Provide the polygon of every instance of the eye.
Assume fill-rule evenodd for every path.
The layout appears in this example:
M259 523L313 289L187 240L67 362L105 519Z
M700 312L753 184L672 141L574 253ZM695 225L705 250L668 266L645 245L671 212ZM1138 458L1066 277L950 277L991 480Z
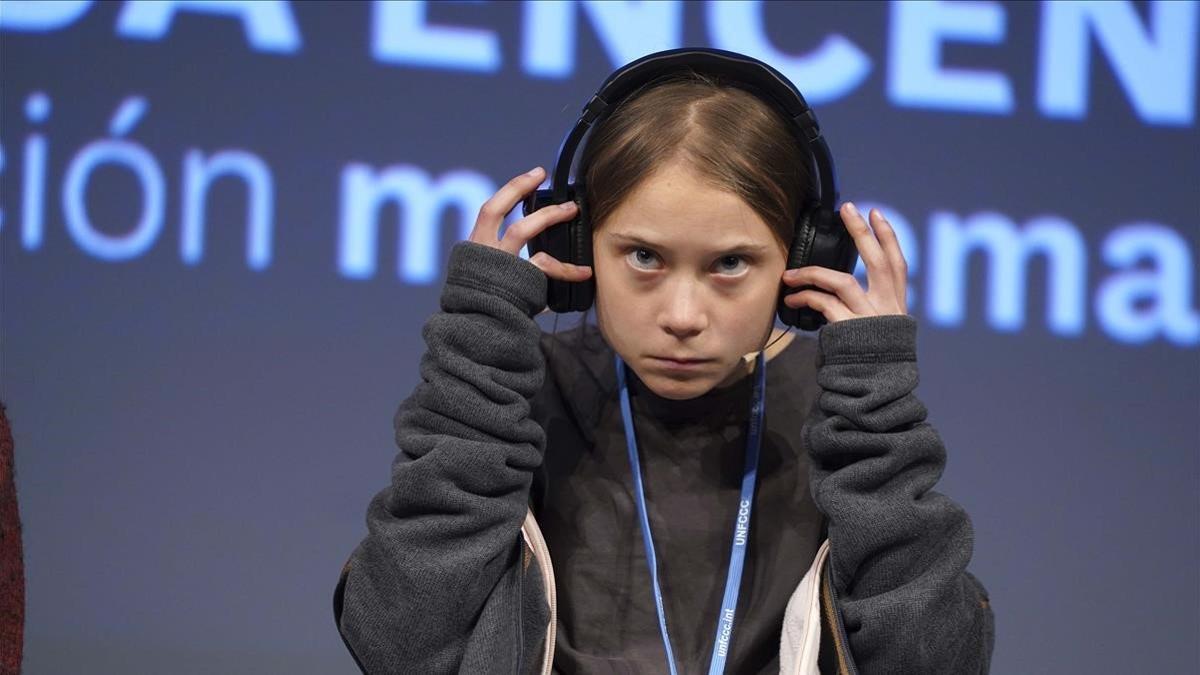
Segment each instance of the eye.
M718 259L714 266L715 271L719 274L731 276L735 276L739 275L748 269L749 263L745 258L739 255L726 255Z
M652 251L643 247L635 247L626 254L626 258L630 265L637 269L644 270L652 270L656 269L661 265L657 255Z

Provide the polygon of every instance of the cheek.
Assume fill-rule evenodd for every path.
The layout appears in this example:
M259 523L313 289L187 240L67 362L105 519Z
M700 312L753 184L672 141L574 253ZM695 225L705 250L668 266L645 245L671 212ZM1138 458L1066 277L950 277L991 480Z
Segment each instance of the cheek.
M724 332L729 335L735 335L739 348L746 347L746 352L757 350L764 333L769 333L774 324L779 293L779 284L766 277L754 281L752 286L743 289L722 299L722 309L719 314L723 318Z
M612 314L618 316L636 312L645 307L646 303L636 301L647 293L644 284L639 284L636 278L631 274L627 263L622 257L597 251L593 264L597 306L605 305Z
M620 280L616 274L610 261L604 260L597 256L593 263L593 277L595 281L595 302L598 318L602 318L609 308L615 308L627 303L629 293L622 286Z
M786 268L786 263L783 259L779 259L768 266L759 280L759 284L755 291L756 297L769 314L775 313L783 286L781 278Z
M594 304L597 325L606 342L620 353L624 352L625 339L632 312L644 303L632 302L632 291L621 278L620 270L615 268L614 262L604 258L598 250L593 265L596 292Z
M779 274L775 274L771 271L755 275L730 292L724 299L729 307L736 308L732 313L744 316L750 314L760 314L766 312L768 308L774 307L778 299L780 291L779 275L783 272L780 270Z

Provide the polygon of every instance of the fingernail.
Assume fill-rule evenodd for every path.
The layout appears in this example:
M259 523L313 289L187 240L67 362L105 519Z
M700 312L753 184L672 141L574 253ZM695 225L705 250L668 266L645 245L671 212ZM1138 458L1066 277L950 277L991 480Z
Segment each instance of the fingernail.
M566 211L572 209L575 205L573 201L559 203L558 207L562 210Z
M538 176L542 171L542 167L539 166L526 173L527 176L534 177Z
M846 204L852 214L852 215L856 216L861 217L861 215L855 205L851 202L847 202Z

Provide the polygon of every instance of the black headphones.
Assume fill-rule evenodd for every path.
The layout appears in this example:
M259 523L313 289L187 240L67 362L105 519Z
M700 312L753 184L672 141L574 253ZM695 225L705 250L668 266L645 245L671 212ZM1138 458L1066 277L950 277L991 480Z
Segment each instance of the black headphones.
M818 197L803 204L796 220L786 268L817 265L852 274L859 253L836 209L838 194L834 164L815 115L795 86L774 68L761 61L734 52L705 48L685 48L656 52L636 60L613 72L584 106L581 115L562 143L552 176L551 188L537 190L523 200L523 212L526 216L546 206L573 201L579 206L575 219L551 226L527 243L530 256L542 250L560 261L585 266L593 266L592 231L582 185L571 182L569 176L576 152L585 134L634 92L664 76L688 70L713 75L725 83L745 89L781 112L792 124L799 140L811 149L820 188ZM566 282L548 278L548 307L555 312L585 311L593 304L595 293L594 276L583 282ZM827 322L823 314L811 308L792 309L783 303L784 294L812 287L789 288L782 284L776 311L781 322L811 332Z

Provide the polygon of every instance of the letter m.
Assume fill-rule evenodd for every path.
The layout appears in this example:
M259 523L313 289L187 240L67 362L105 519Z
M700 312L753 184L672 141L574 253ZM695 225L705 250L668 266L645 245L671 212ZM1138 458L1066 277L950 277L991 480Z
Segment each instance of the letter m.
M1016 331L1024 326L1028 260L1034 252L1043 254L1048 262L1047 293L1047 323L1053 332L1065 335L1079 335L1084 327L1086 260L1085 246L1081 236L1072 224L1056 217L1046 216L1033 219L1020 229L1004 215L992 212L975 214L963 220L951 213L937 212L930 217L930 240L929 315L933 322L944 325L962 324L965 311L968 257L973 250L985 252L990 263L987 278L987 321L995 330Z
M339 272L346 277L363 279L372 277L376 272L380 207L393 202L399 209L397 275L407 284L431 284L438 278L438 267L443 258L439 245L441 239L439 227L444 209L452 205L458 207L458 239L466 238L471 232L476 212L495 190L491 181L478 173L466 171L451 171L435 182L423 169L408 165L386 167L378 172L364 164L350 164L342 172L338 252Z

